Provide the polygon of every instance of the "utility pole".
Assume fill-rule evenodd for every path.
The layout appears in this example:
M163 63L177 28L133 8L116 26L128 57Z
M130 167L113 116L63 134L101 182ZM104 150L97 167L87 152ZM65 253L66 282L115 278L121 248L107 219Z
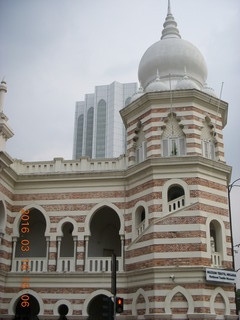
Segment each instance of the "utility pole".
M116 300L117 284L116 277L117 265L116 256L113 252L112 257L112 265L111 282L111 292L113 295L113 301L114 305L113 314L113 319L116 320Z

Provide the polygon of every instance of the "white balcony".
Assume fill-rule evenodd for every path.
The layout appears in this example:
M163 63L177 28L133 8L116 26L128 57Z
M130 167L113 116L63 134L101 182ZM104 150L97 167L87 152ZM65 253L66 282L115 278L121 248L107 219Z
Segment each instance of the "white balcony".
M212 267L216 267L218 268L222 266L222 261L221 254L217 252L215 252L211 254L211 257Z
M27 258L14 258L12 266L12 271L15 272L47 272L47 258L42 257L36 258L29 257Z
M57 263L57 272L74 272L75 270L75 258L73 257L59 257Z
M85 271L90 272L106 272L110 273L112 269L111 268L111 264L112 258L110 257L90 257L86 259ZM123 261L121 257L117 257L117 267L116 265L117 271L123 272Z
M185 197L184 195L182 196L177 198L173 200L168 202L169 210L169 212L173 212L182 208L185 206Z

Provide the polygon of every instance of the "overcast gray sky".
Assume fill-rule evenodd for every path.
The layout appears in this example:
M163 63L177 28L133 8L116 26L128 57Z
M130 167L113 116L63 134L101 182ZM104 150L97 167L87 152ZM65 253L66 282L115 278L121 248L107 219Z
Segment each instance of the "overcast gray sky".
M12 157L27 161L36 160L50 160L58 156L68 159L72 158L75 101L84 99L84 94L93 92L95 85L109 84L114 81L125 82L137 82L138 65L143 54L150 45L159 40L167 9L167 0L0 0L0 77L6 76L8 90L4 112L9 118L9 122L16 135L8 142L7 151ZM222 99L229 103L228 123L224 131L226 162L233 167L232 180L240 177L240 132L239 128L240 112L240 43L239 39L240 21L240 0L171 0L172 10L182 37L197 46L205 57L208 67L208 83L219 96L222 81L224 84ZM238 226L235 233L236 242L240 242L238 213L239 207L237 203L240 193L240 188L234 188L232 192L232 201L234 217L234 224Z

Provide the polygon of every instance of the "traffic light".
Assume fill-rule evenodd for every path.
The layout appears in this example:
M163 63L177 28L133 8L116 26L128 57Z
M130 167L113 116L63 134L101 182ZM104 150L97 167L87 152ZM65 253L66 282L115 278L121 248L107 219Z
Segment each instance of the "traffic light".
M116 297L116 313L121 313L123 312L124 300L124 299L120 297Z
M113 303L111 298L104 295L102 297L102 319L107 320L113 320Z

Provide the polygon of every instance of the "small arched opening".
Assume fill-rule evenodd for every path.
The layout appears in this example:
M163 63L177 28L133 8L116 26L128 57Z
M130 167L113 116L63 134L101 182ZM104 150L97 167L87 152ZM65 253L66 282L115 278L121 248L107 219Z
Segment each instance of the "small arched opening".
M73 257L74 253L74 242L72 234L73 230L73 226L72 223L68 222L66 222L62 227L62 231L63 235L61 243L60 256L61 257Z
M137 236L138 236L144 231L145 227L145 221L146 217L145 208L142 206L141 206L137 208L135 215L136 226L137 232Z
M211 260L212 266L216 267L220 267L222 264L222 249L223 251L222 242L222 236L221 227L220 223L216 220L212 220L210 224L210 235L211 255Z
M105 295L101 294L102 295L98 295L91 300L88 306L88 311L87 309L88 315L89 315L87 319L90 320L104 320L109 318L106 316L104 316L106 312L106 310L110 310L110 314L112 312L113 314L113 303L111 299ZM105 305L105 310L104 308Z
M183 187L179 185L173 185L169 187L167 195L168 199L169 212L175 211L182 208L185 204L185 195Z
M16 303L15 311L15 315L14 320L37 320L39 319L38 316L40 309L39 303L35 297L29 294L24 294L20 297L19 297Z

